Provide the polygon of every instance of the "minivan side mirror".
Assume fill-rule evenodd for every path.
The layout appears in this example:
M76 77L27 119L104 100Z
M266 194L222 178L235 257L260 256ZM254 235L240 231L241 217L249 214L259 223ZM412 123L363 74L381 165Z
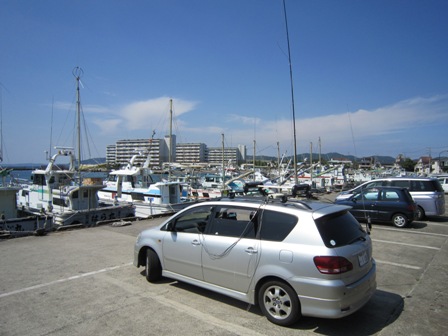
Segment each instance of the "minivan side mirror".
M174 228L174 223L176 222L173 221L169 222L166 226L166 231L172 232L175 231Z

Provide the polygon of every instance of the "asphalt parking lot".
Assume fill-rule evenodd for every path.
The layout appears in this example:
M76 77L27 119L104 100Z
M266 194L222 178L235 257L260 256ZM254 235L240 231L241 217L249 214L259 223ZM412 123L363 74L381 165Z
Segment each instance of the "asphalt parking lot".
M155 284L147 283L142 269L132 266L134 241L141 230L160 223L164 218L134 222L130 225L118 227L108 226L56 232L40 237L33 236L0 241L0 335L179 335L270 335L274 334L289 335L442 335L448 328L448 245L448 210L446 216L415 222L409 228L397 229L390 225L374 225L371 235L374 246L374 257L377 262L377 291L369 303L357 313L343 319L329 320L305 317L291 328L279 327L267 321L258 308L202 289L167 279Z

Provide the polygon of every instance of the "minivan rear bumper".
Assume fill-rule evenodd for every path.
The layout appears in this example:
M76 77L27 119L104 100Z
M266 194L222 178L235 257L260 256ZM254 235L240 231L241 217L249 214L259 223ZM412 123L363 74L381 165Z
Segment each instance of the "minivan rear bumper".
M376 263L372 258L372 266L369 272L362 278L356 282L349 285L345 285L342 280L323 280L316 284L316 279L313 279L313 285L309 284L311 286L317 286L313 289L320 295L314 297L308 296L298 295L301 305L303 316L310 316L322 318L333 318L331 319L341 318L352 314L362 308L370 299L376 290Z

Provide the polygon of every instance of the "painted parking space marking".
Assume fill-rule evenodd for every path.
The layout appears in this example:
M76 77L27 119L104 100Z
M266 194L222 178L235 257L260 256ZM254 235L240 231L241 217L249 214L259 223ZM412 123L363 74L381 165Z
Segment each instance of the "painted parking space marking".
M374 230L392 231L396 232L421 235L427 236L446 237L448 238L448 234L436 233L427 232L413 231L400 229L388 228L383 228L375 227ZM372 232L374 232L373 229Z
M66 282L82 278L90 276L93 276L98 274L115 270L124 267L132 265L132 262L123 265L110 267L74 276L49 282L28 287L9 292L0 294L0 299L6 297L13 295L45 287L51 286L57 284Z
M429 249L438 251L441 248L431 246L421 245L405 243L393 241L381 240L376 239L372 239L373 242L385 243L390 244L406 246L413 247Z
M422 267L411 265L404 264L391 262L387 261L386 261L375 259L375 261L379 264L384 264L394 266L411 269L417 270L421 270L422 268Z

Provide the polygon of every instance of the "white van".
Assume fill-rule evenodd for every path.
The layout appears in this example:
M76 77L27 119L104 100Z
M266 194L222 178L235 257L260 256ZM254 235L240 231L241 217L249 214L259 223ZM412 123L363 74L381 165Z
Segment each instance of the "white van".
M441 175L437 177L443 189L445 194L448 194L448 175Z
M418 214L416 220L421 220L428 216L442 216L445 212L445 201L444 190L437 178L415 177L391 177L372 180L364 183L350 190L341 192L336 198L336 201L350 197L355 192L361 189L382 186L394 186L407 188L418 206Z

